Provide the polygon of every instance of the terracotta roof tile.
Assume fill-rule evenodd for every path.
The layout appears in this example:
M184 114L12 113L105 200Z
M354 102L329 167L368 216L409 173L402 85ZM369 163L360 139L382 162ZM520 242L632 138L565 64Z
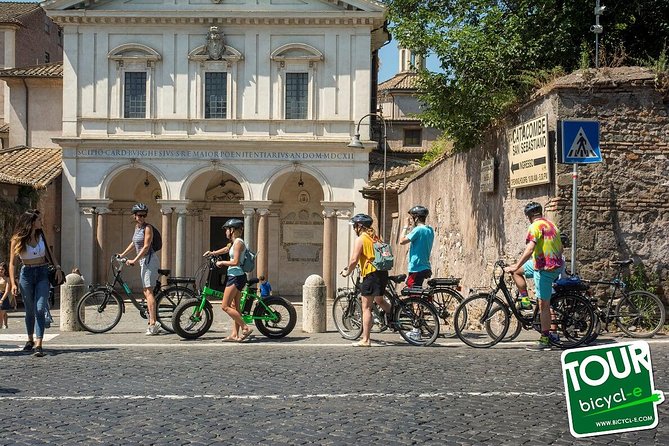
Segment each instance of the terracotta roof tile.
M0 70L0 78L21 77L32 77L55 78L62 78L63 74L63 62L56 62L54 63L44 64L27 67L12 68L4 70Z
M407 90L416 90L417 88L415 85L419 75L415 72L402 72L404 73L399 73L390 79L379 84L377 89L380 93L387 90L396 90L400 89Z
M45 189L49 182L61 175L62 169L62 150L59 148L35 148L23 146L18 146L0 151L0 164L3 168L0 172L0 182L29 186L39 189Z
M10 23L22 25L20 18L24 15L33 11L41 7L36 3L14 2L2 2L0 6L0 23Z

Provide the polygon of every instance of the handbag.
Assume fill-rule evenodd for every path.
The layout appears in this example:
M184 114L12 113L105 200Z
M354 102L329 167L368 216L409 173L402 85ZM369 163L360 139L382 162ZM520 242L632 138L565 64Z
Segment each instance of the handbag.
M64 273L55 266L51 252L47 240L42 232L42 237L44 241L46 250L48 265L48 278L49 282L53 287L57 287L61 285L65 282L65 277Z

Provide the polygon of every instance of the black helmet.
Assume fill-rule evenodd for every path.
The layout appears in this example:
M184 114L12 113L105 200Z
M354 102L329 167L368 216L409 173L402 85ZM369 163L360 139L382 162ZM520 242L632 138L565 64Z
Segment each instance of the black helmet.
M524 210L525 216L530 217L542 215L542 207L539 203L535 202L530 202L525 206Z
M427 217L429 213L429 211L426 207L419 205L417 205L413 207L407 212L412 216L425 217Z
M148 207L146 204L142 203L136 203L132 208L132 214L135 214L139 212L148 212Z
M236 218L233 218L226 221L222 228L235 228L242 229L245 223L241 220Z
M373 223L373 219L369 215L360 213L353 216L350 221L353 224L359 224L365 227L369 228L371 227Z

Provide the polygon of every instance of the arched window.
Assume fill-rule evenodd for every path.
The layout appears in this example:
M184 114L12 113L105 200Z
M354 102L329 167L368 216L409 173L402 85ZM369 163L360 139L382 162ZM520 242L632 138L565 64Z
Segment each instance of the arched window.
M323 54L315 48L309 45L301 43L291 43L279 47L272 52L271 58L276 64L277 74L275 82L275 87L277 91L277 97L281 97L281 102L277 104L278 109L275 114L283 119L317 119L318 104L317 99L317 84L316 79L317 67L324 59Z
M148 46L136 43L129 43L116 47L108 53L108 60L115 62L116 72L116 78L111 95L118 99L110 101L116 109L111 112L113 116L125 118L145 119L154 117L156 108L154 104L155 99L154 84L156 62L161 60L160 54Z

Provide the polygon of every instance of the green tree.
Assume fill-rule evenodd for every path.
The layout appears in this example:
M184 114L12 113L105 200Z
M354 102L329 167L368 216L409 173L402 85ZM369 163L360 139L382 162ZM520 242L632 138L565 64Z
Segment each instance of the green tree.
M584 67L594 55L594 34L589 30L594 21L595 1L571 0L387 0L392 33L402 46L424 55L434 53L438 57L443 73L421 72L418 84L420 97L428 107L422 117L424 123L444 130L455 142L457 151L469 148L478 143L486 128L534 90L538 81L553 73L561 73ZM669 2L665 0L631 0L624 2L601 0L606 9L600 20L605 32L600 35L601 65L637 64L641 61L660 57L669 37Z

